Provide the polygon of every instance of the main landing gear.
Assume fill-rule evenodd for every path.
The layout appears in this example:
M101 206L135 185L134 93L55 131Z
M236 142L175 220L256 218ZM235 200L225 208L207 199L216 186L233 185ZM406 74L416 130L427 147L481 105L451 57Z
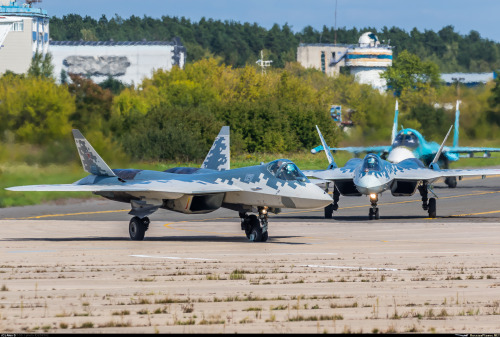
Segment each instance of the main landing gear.
M241 229L244 230L247 237L250 241L255 242L266 242L268 239L268 222L267 217L268 207L259 207L259 216L253 214L249 215L245 213L240 212L239 214L241 221Z
M437 199L433 198L428 199L428 186L426 182L418 187L422 200L422 206L423 210L428 211L429 218L436 218L437 214L437 205L436 200Z
M333 212L338 210L339 206L338 207L338 202L340 198L340 193L337 187L334 184L333 193L333 203L329 205L324 208L324 216L327 220L333 218ZM328 193L329 187L327 182L325 191Z
M378 195L376 194L370 194L370 197L371 207L369 211L369 219L371 220L376 219L374 220L378 220L380 219L379 210L377 206L378 200Z
M140 218L138 216L134 216L130 221L129 226L129 232L131 240L140 241L144 239L145 233L148 229L149 227L150 221L148 217Z

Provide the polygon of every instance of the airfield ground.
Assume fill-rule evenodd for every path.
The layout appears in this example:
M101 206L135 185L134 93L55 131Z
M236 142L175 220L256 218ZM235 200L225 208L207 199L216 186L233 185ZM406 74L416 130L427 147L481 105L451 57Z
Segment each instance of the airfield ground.
M128 205L101 200L6 209L0 210L0 332L97 333L296 333L389 332L500 333L500 178L484 180L461 181L456 189L439 188L434 191L439 195L437 219L427 219L420 207L419 197L407 198L382 197L380 203L381 221L367 221L368 201L363 198L342 198L337 220L324 220L321 210L304 211L288 210L270 219L270 237L267 243L249 243L240 228L237 214L223 210L204 215L190 216L163 211L154 214L144 242L132 242L128 237Z

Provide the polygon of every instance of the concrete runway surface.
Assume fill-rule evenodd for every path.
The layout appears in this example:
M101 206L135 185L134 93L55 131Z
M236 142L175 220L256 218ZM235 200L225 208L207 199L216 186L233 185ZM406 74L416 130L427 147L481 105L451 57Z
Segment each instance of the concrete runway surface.
M382 195L379 202L381 220L368 221L368 197L340 198L340 208L332 220L323 219L323 210L286 210L270 218L270 237L267 243L249 243L241 230L237 213L225 210L202 215L187 215L161 210L152 215L150 227L143 242L130 241L128 233L129 205L96 198L88 201L72 200L46 205L0 209L0 330L4 332L155 333L294 333L390 332L499 333L500 328L500 178L460 180L457 189L449 189L440 184L433 190L438 196L438 219L428 219L422 209L419 194L409 198Z

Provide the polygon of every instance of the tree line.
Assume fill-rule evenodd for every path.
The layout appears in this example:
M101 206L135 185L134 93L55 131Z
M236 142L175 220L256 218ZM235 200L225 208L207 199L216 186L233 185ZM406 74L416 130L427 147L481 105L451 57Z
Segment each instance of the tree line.
M323 26L322 30L317 30L310 26L294 33L288 24L281 25L275 24L269 30L254 23L243 23L232 21L224 21L202 18L197 22L184 18L164 16L157 18L132 16L128 18L122 18L117 15L109 19L104 15L98 20L88 16L83 17L76 14L70 14L59 18L54 16L50 19L51 39L59 41L66 40L106 41L112 39L116 41L163 41L178 36L187 48L189 62L194 62L209 57L220 58L225 64L240 68L248 64L254 64L260 57L260 51L265 50L267 58L273 61L273 67L284 68L287 62L296 61L296 54L299 43L335 43L335 35L337 43L355 44L363 32L372 31L384 42L394 46L393 52L396 58L404 49L426 61L431 61L438 65L441 72L488 72L500 69L500 43L495 42L481 37L477 31L471 31L465 35L456 33L453 26L447 26L436 32L429 30L420 31L415 28L408 32L397 27L377 29L373 27L357 28L338 28L336 32L332 27Z

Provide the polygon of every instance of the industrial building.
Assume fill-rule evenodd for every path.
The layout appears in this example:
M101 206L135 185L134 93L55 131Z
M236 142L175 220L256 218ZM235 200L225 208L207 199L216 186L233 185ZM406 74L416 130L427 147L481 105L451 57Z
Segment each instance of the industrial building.
M297 51L297 61L303 66L307 68L315 68L322 71L329 76L338 76L341 67L347 67L359 83L368 84L380 90L385 90L386 86L386 81L380 77L380 74L392 65L392 46L381 44L376 35L370 32L366 32L359 37L358 44L353 45L341 44L300 44Z
M30 4L20 3L16 1L0 0L0 74L4 73L8 70L17 73L25 73L29 68L33 57L37 52L43 55L47 54L49 42L49 19L46 11L39 8L32 8Z
M0 0L0 75L8 71L16 73L26 73L36 53L44 55L51 53L55 79L60 81L62 72L79 74L90 78L97 82L102 82L110 76L128 85L137 85L146 77L150 77L153 71L161 68L169 71L173 66L184 67L186 56L186 49L182 44L179 38L175 38L171 41L141 41L135 42L123 41L51 41L49 35L49 18L46 11L39 8L33 8L32 4L40 0L28 0L24 3L10 0Z
M56 79L60 80L61 72L79 74L90 78L97 83L101 82L111 77L128 85L138 85L146 77L151 77L154 70L161 69L170 70L174 66L184 67L186 56L186 49L182 44L179 38L175 38L171 41L156 41L150 42L146 41L128 42L102 41L50 41L50 50Z

